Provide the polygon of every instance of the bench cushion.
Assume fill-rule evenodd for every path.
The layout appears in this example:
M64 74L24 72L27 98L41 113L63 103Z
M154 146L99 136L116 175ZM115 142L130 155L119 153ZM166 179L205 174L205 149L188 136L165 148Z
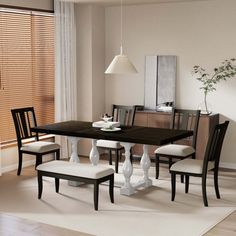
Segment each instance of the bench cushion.
M51 151L55 150L60 149L60 145L57 144L52 142L38 141L34 142L28 143L27 144L23 144L22 148L21 146L21 151L28 151L36 153L42 153Z
M63 174L72 176L88 178L93 179L97 179L110 175L114 173L114 171L112 168L101 166L100 165L94 166L91 164L77 163L65 161L60 161L54 160L56 161L52 161L38 165L36 169L40 171L44 171L54 173Z

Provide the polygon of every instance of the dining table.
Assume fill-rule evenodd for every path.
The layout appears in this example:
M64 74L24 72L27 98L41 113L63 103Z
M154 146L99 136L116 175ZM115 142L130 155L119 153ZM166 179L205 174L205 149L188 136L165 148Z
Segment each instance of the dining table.
M68 136L72 146L71 151L70 161L79 163L80 162L78 154L78 143L82 138L92 139L92 147L89 156L92 165L99 165L99 153L96 144L98 139L119 141L125 150L125 159L122 169L125 181L123 185L120 189L120 193L124 195L131 195L135 193L136 189L142 187L146 188L152 185L152 179L150 179L148 173L151 166L151 161L148 152L148 145L155 145L159 146L171 143L181 139L187 138L193 135L193 131L161 128L157 128L138 126L130 126L120 127L120 129L108 130L110 129L102 129L97 127L93 127L93 122L72 120L68 121L60 122L40 126L32 127L31 130L33 132L66 136ZM143 177L135 184L131 184L131 179L133 172L133 167L130 158L130 149L136 144L143 144L143 153L141 158L140 165L143 171Z

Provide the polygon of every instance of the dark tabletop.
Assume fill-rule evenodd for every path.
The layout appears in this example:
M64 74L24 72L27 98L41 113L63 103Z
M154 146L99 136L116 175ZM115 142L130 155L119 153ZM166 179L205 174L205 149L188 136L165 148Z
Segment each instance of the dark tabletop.
M120 131L113 132L109 132L101 131L100 128L96 128L92 127L92 122L72 121L67 121L65 122L61 122L47 125L39 126L30 129L34 132L52 134L68 136L72 136L85 138L112 140L126 142L143 144L156 145L161 145L165 144L184 138L194 135L192 131L181 130L177 130L158 128L145 127L139 126L125 127L121 127Z

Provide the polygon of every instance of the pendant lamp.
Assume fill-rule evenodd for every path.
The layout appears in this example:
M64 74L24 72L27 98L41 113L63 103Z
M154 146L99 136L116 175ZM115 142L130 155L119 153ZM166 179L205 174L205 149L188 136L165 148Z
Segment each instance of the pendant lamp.
M122 0L121 1L120 13L121 23L120 22L121 30L121 39L120 54L115 56L114 58L108 67L105 72L105 74L131 74L138 73L136 69L132 63L129 59L128 56L123 54L123 49L122 45L123 37L123 28L122 30L123 24L123 13L122 4Z

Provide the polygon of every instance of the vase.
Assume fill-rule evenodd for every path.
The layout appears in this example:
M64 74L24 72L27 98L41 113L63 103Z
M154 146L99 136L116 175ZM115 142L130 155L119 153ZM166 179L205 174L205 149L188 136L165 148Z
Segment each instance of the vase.
M210 105L206 98L206 94L205 93L204 99L205 100L198 105L198 109L200 110L202 115L210 115L212 112L212 108L211 103Z

